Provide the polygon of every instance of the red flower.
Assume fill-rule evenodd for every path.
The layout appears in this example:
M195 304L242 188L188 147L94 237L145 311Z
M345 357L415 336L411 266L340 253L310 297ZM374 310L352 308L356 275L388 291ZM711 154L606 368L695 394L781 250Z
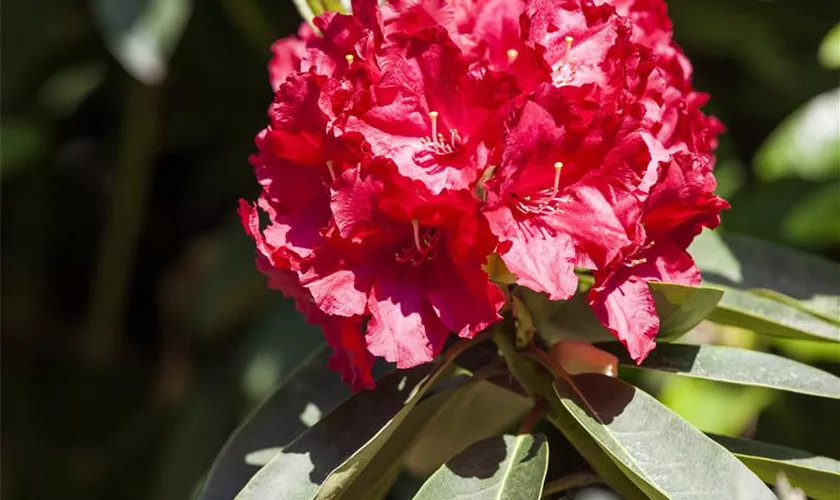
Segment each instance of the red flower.
M714 195L713 155L720 124L700 111L707 98L691 89L691 65L672 40L670 23L662 0L617 0L599 4L586 0L390 0L380 9L375 0L354 0L352 17L328 13L312 20L320 35L302 29L298 37L275 43L270 75L276 92L269 114L269 125L257 137L258 153L250 158L263 189L258 204L269 220L261 230L257 207L241 206L243 222L258 246L258 265L273 286L293 298L310 321L321 325L334 354L329 363L357 388L371 386L370 365L376 355L405 368L429 361L440 352L450 332L467 339L499 319L505 297L482 269L489 255L496 252L521 285L546 293L554 300L565 300L577 291L576 268L592 270L596 281L588 298L597 315L639 362L653 347L659 323L647 281L695 284L700 276L685 249L702 228L716 226L725 203Z

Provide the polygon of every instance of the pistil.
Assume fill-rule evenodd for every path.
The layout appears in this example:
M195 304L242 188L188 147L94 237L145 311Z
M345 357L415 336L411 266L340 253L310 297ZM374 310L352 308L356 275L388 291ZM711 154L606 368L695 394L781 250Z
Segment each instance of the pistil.
M508 59L508 64L512 64L515 62L519 55L518 51L515 49L510 49L506 51L507 61Z

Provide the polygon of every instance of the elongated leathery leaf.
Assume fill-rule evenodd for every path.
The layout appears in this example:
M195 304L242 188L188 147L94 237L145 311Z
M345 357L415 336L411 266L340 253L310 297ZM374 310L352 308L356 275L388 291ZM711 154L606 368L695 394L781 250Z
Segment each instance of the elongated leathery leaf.
M320 486L331 472L360 448L398 413L407 399L421 387L430 370L429 365L393 374L379 383L376 390L356 394L287 446L252 478L236 498L247 500L269 498L286 499L313 498Z
M733 289L727 289L719 305L709 316L709 320L718 323L747 329L767 335L798 339L840 342L840 326L809 313L781 302L754 293Z
M335 374L322 365L315 364L304 368L262 404L232 436L215 461L197 498L201 500L219 500L232 498L259 469L253 465L263 465L274 457L306 427L300 421L301 410L308 405L313 405L326 414L346 398L348 391Z
M477 442L446 463L430 477L415 496L415 500L457 499L484 500L539 500L542 494L543 486L548 466L548 444L544 436L524 434L516 436L507 435L494 437Z
M810 497L820 500L836 500L840 494L840 461L777 445L750 440L746 440L716 435L709 436L728 449L764 481L770 483L775 483L779 473L784 473L793 485L801 489Z
M257 473L239 494L237 499L252 500L268 498L287 499L336 498L346 490L366 467L425 394L430 389L456 356L471 344L463 341L453 346L435 365L425 365L395 373L380 382L374 391L358 393L293 442Z
M737 384L764 387L835 399L840 399L840 378L811 366L785 358L766 353L731 347L706 345L662 344L657 346L638 368L659 370L684 376ZM628 356L624 347L617 343L604 343L597 346L618 356L620 364L635 367L633 360Z
M657 311L660 321L660 329L656 340L664 341L676 339L688 332L708 316L715 308L725 293L721 288L705 286L691 286L668 283L650 282L649 286L654 296Z
M587 374L574 377L576 389L572 390L559 380L555 385L562 402L605 451L628 472L629 477L651 498L688 499L728 498L749 500L776 499L764 483L725 449L669 410L653 397L622 381L601 375Z
M738 235L721 235L716 232L706 231L697 237L689 249L706 281L740 290L771 290L778 294L783 294L799 302L801 307L820 317L836 324L840 323L840 265L818 256L804 253L767 242Z

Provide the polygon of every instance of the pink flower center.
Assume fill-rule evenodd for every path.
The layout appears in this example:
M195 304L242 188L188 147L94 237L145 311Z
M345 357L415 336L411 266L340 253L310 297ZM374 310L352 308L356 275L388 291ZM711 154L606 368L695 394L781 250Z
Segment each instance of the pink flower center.
M439 132L437 120L440 114L436 111L430 111L429 115L431 122L431 135L421 139L421 142L428 151L435 155L442 156L456 154L461 144L461 139L456 128L449 129L449 138L444 137L443 133Z
M424 260L433 260L436 256L439 245L441 233L434 228L427 228L421 229L418 220L412 220L413 234L413 245L395 254L397 262L408 262L415 266L419 266Z
M563 166L563 162L555 162L554 167L555 173L552 187L540 190L534 193L523 195L513 192L509 194L512 203L515 208L524 214L550 214L562 212L559 205L565 201L563 197L558 196L560 176Z
M574 39L570 36L565 37L565 38L566 49L563 58L558 62L552 66L553 82L556 86L561 86L569 83L574 79L576 72L575 65L571 64L570 55Z

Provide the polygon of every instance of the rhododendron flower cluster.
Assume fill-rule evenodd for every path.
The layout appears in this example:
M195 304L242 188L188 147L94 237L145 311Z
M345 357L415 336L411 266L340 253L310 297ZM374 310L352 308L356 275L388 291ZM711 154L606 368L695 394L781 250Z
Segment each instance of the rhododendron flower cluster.
M273 286L293 298L310 321L321 325L334 352L329 363L355 388L372 387L370 367L377 356L404 368L428 362L440 352L450 333L468 339L500 319L506 295L486 272L488 257L496 253L520 285L546 294L553 300L567 299L578 290L577 272L591 272L596 280L587 297L597 316L640 363L654 346L659 322L647 281L698 284L700 276L685 248L704 227L716 227L724 201L714 195L713 154L721 124L699 111L707 97L691 89L691 65L671 38L672 29L663 0L394 0L378 6L376 0L356 0L351 15L324 13L293 37L275 42L269 70L274 96L267 127L258 134L252 164L263 190L255 205L241 201L240 214L258 249L258 265Z

